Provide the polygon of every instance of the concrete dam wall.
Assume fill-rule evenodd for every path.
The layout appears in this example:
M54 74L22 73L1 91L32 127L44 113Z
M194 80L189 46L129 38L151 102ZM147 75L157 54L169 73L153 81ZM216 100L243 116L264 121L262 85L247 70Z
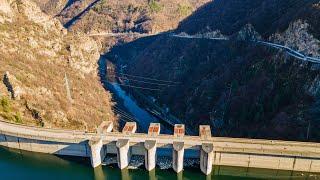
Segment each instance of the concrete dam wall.
M236 166L285 170L293 171L316 172L320 172L320 143L314 143L272 140L246 139L236 138L211 137L211 131L209 126L199 126L199 136L188 136L184 134L185 130L184 125L179 124L174 127L174 135L168 135L160 134L160 124L155 123L151 123L147 134L139 133L135 133L136 129L136 124L132 122L127 123L121 132L112 132L112 122L103 122L99 127L95 133L90 133L79 131L49 129L26 126L0 121L0 145L5 147L29 151L53 154L73 156L89 157L93 167L99 166L107 154L117 154L118 167L122 169L127 167L130 161L131 155L143 155L145 158L145 166L146 170L151 170L155 168L156 164L156 156L159 149L169 149L173 164L172 167L177 173L183 170L183 159L186 158L185 154L185 150L192 150L197 152L197 155L200 160L200 168L203 173L210 174L214 165Z

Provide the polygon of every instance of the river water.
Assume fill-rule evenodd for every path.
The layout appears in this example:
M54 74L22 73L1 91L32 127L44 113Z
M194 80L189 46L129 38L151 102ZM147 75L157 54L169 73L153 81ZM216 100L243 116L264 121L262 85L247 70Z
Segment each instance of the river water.
M121 111L127 113L125 116L132 116L138 124L138 128L137 132L140 132L147 133L148 128L150 123L159 123L159 120L153 116L138 104L136 100L116 83L111 83L107 82L106 75L106 59L102 55L99 61L99 72L100 78L106 89L107 89L112 92L115 97L114 98L121 102L122 106ZM172 133L172 130L167 127L161 125L161 133L163 134L167 134ZM119 107L115 107L118 108L119 110Z
M138 132L148 133L147 132L148 128L150 123L159 123L159 120L148 113L148 112L138 105L134 98L124 91L118 84L114 83L110 84L113 88L114 93L123 101L123 106L129 111L132 116L134 116L139 127ZM169 134L171 131L165 127L163 126L161 126L161 133L164 134Z

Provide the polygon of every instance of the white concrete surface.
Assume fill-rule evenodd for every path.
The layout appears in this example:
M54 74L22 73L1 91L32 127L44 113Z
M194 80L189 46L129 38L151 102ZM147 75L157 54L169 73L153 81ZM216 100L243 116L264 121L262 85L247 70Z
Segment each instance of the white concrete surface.
M183 149L193 149L201 152L203 144L208 143L214 145L213 158L206 158L210 164L209 160L212 159L213 165L237 166L289 170L311 172L320 172L320 143L269 140L257 139L225 138L226 137L211 137L201 138L198 136L184 136L164 135L150 136L146 134L138 133L103 132L99 133L89 133L80 131L60 130L26 126L0 121L0 145L11 148L44 153L74 156L93 157L89 145L89 140L102 138L98 144L103 145L101 149L101 161L107 153L115 154L119 155L120 168L125 168L130 160L130 155L145 155L145 149L144 145L146 141L156 141L155 148L169 148L178 153L172 153L176 162L174 169L178 172L183 169L183 163L184 153L178 148L174 146L175 142L183 142ZM120 146L116 145L121 139L127 142ZM94 166L100 163L93 163ZM204 173L209 172L208 168ZM121 150L117 154L117 149Z

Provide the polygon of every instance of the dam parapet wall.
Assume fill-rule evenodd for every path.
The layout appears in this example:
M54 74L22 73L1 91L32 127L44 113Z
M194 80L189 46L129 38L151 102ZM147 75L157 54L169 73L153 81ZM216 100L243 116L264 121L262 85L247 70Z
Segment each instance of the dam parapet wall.
M100 166L104 159L109 154L116 154L119 168L123 169L127 167L130 161L131 155L141 155L145 157L145 168L149 171L155 168L158 150L165 149L171 151L170 157L172 157L173 169L178 173L183 170L183 159L187 157L186 151L193 150L200 161L200 170L207 175L212 172L212 167L216 165L247 167L309 172L320 173L320 143L271 140L218 137L212 137L210 127L203 125L199 127L199 136L191 136L185 135L184 125L180 124L176 125L172 135L160 134L160 124L151 123L147 133L136 133L137 127L136 123L132 122L126 124L121 132L112 132L113 127L111 122L104 122L95 132L49 129L27 126L0 121L0 145L5 147L35 152L63 155L86 157L90 158L92 166L96 167Z

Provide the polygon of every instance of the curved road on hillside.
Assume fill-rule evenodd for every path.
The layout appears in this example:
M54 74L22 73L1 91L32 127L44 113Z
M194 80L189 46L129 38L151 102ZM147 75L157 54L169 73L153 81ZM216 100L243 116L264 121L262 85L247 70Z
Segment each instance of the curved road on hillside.
M159 35L161 33L152 33L154 34L148 33L113 33L107 32L104 32L100 33L94 33L86 34L91 37L95 36L99 36L114 37L129 36L144 37Z
M204 39L222 41L227 41L231 40L227 37L211 37L213 38L206 37L202 37L191 35L183 35L164 33L152 33L154 34L146 33L114 33L107 32L103 33L96 33L88 34L88 36L103 36L112 37L129 36L145 37L154 36L162 34L169 34L169 37L181 38L190 39ZM265 41L257 40L251 40L251 42L264 45L270 47L286 51L287 54L293 57L303 61L307 61L315 63L320 63L320 57L313 57L305 55L302 53L289 47L283 45Z
M315 63L320 63L320 58L315 57L311 57L303 54L289 47L282 45L274 43L258 40L251 40L251 42L252 42L264 45L270 47L283 50L286 51L287 54L295 58L305 61L307 61ZM191 39L205 39L214 40L227 41L231 39L227 38L212 38L200 37L188 35L179 35L175 34L171 36L173 37Z

